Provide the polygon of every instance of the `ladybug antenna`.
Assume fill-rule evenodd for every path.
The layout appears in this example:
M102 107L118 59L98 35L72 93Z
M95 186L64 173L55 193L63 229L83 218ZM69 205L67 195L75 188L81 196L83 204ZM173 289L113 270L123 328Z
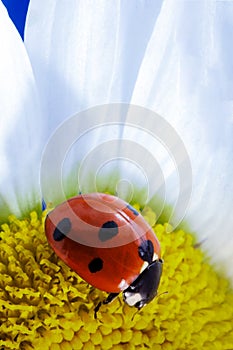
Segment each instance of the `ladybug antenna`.
M136 315L140 309L137 309L135 313L133 315L131 319L131 323L133 321Z
M168 291L164 291L166 292L161 292L161 293L157 295L157 298L162 295L164 294L168 294Z

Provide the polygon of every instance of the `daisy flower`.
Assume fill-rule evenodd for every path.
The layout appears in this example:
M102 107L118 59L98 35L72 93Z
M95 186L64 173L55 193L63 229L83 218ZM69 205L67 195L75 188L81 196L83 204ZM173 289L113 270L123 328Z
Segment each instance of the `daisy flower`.
M232 131L232 87L233 73L231 43L233 8L231 2L199 1L126 1L55 1L49 0L41 2L30 0L23 43L4 7L0 3L0 41L1 45L0 86L0 172L0 294L0 349L15 349L156 349L231 349L233 342L233 298L232 287L233 275L232 262L233 256L232 223L233 192L231 155L233 150ZM116 193L128 201L143 214L160 240L164 266L159 293L169 292L159 296L137 313L119 298L101 308L96 321L92 311L105 294L89 285L63 263L53 252L47 242L44 230L44 218L49 209L65 198L78 193L79 189L83 192L99 191ZM48 207L41 211L42 196Z

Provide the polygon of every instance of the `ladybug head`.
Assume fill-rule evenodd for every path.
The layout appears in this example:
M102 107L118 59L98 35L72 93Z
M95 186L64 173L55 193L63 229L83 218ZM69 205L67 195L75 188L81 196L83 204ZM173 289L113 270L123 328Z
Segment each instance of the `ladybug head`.
M130 306L134 306L139 310L145 305L151 301L157 294L158 287L159 285L162 272L162 266L163 262L160 258L150 263L141 273L136 279L128 288L123 291L123 298L126 303Z

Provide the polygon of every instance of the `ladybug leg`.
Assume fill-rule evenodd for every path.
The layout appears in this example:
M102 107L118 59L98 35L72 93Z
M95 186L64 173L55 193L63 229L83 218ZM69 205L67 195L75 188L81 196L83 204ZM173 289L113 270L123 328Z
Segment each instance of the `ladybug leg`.
M103 305L111 303L119 294L120 293L110 293L106 299L101 302L98 303L94 310L94 318L97 319L97 314L101 306L101 305L105 304Z
M114 300L119 294L120 293L110 293L107 298L103 301L103 304L108 304Z

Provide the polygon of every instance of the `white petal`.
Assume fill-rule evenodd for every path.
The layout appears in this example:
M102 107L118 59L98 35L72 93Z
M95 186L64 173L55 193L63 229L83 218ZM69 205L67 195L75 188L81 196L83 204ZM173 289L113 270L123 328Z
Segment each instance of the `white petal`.
M50 120L49 128L53 131L58 122L88 107L110 102L129 102L145 47L149 39L161 5L161 1L124 1L82 1L70 0L68 4L66 0L55 1L51 0L37 1L31 0L30 2L25 34L25 41L33 67L42 98Z
M84 2L70 1L67 7L67 1L46 1L42 4L32 0L30 3L25 35L25 41L33 67L40 92L49 122L44 133L53 132L60 122L86 108L105 103L130 100L133 88L145 47L149 39L161 5L161 1L137 2L82 1ZM96 158L97 145L109 140L110 135L120 135L122 127L116 128L111 127L98 128L108 117L105 113L101 114L97 111L98 119L93 120L92 125L82 115L74 121L75 125L65 124L59 129L63 136L55 140L55 146L51 138L52 147L56 156L48 157L43 164L42 174L49 174L50 176L42 176L43 197L56 203L60 191L54 189L61 180L56 178L62 172L71 169L70 164L76 164L81 158L85 166L81 181L81 191L90 190L91 179L87 180L87 173L96 175L93 170L101 163L116 156L117 148L115 144L100 150ZM58 172L55 165L68 142L72 146L78 146L71 149L63 164L63 168ZM81 135L86 127L85 136L90 136L74 145L74 132L76 132L76 139ZM120 122L123 118L118 115L114 122ZM77 178L75 171L72 179ZM76 193L78 189L75 182ZM74 189L67 192L74 192Z
M233 202L233 167L232 163L233 145L233 59L231 38L233 33L233 6L232 2L196 1L188 2L184 1L174 2L165 1L163 5L145 54L140 70L133 95L132 102L151 108L162 115L177 131L184 142L189 154L193 171L193 193L190 206L185 218L192 230L197 232L200 240L207 238L205 243L211 255L215 257L217 262L224 262L228 269L229 274L233 279L233 268L228 266L233 260L233 241L232 236L233 218L232 214ZM172 199L172 193L168 194L168 201Z
M0 134L0 198L1 220L2 222L11 211L17 214L25 210L30 206L35 205L37 198L35 197L39 190L38 175L39 164L40 160L39 151L41 147L40 138L40 120L39 107L35 85L31 68L23 43L14 26L9 18L4 6L0 3L0 110L0 117L1 121Z

